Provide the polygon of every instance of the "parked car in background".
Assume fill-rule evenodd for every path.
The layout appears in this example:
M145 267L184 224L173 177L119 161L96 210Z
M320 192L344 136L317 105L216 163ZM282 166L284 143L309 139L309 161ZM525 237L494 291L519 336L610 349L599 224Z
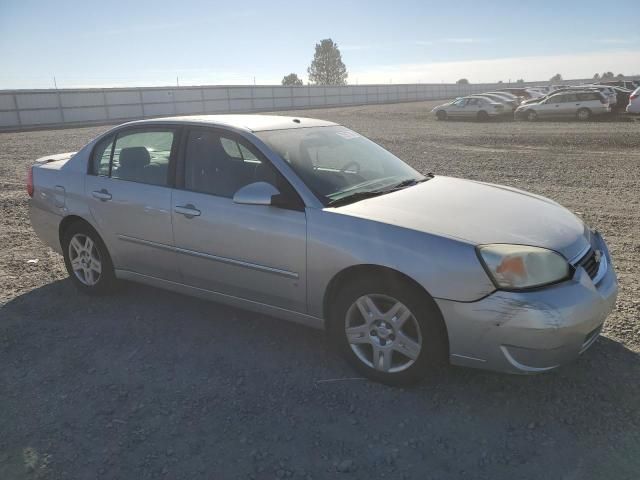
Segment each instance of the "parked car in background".
M490 94L499 95L506 99L515 101L519 102L522 98L517 96L512 93L503 91L491 91L489 92L485 92Z
M512 113L511 108L502 103L496 102L488 98L481 98L473 96L459 97L453 101L435 107L432 111L438 120L445 120L449 118L461 118L474 119L482 121Z
M602 81L597 83L601 85L616 86L620 87L625 88L632 91L639 86L640 86L638 81L622 80L618 80L614 81Z
M519 104L518 100L510 99L498 94L484 93L475 94L471 95L471 96L479 98L485 98L491 101L503 104L508 107L513 111L514 111Z
M629 102L626 108L626 113L640 114L640 86L631 93L629 98Z
M523 87L519 88L515 87L508 87L499 89L499 91L503 91L511 93L517 96L522 97L525 99L537 98L543 96L541 92L527 88Z
M240 307L326 330L338 349L361 375L394 385L414 382L446 361L459 365L522 374L550 371L584 353L597 340L607 316L615 306L618 284L609 252L604 239L570 211L549 199L509 187L443 176L422 175L394 155L352 130L327 121L279 116L225 115L164 118L127 123L104 133L76 153L44 157L29 170L30 216L36 234L62 255L71 280L82 293L105 293L121 278ZM239 321L232 314L225 321Z
M616 105L611 108L618 111L623 111L629 103L630 97L632 91L622 87L612 86L610 87L615 91L617 100Z
M568 90L553 94L537 102L523 104L517 108L515 114L516 118L524 118L530 121L534 121L541 118L551 118L572 117L582 121L588 120L594 116L603 115L611 111L608 101L600 92L592 90Z

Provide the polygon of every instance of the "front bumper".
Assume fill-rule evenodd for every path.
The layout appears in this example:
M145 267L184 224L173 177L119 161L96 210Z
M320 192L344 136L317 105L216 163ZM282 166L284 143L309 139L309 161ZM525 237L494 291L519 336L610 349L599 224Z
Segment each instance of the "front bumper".
M534 373L548 371L576 358L595 342L607 316L614 308L618 290L616 277L607 247L598 233L592 236L593 248L601 250L606 259L602 264L603 271L593 281L582 267L577 267L573 279L534 291L520 292L497 291L478 301L465 303L448 300L437 299L448 330L450 346L450 360L452 364L515 373Z

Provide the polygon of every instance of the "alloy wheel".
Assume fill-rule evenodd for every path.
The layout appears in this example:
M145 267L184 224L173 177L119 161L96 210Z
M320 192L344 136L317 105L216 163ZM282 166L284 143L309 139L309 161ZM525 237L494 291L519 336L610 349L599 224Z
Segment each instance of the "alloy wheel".
M405 370L415 363L422 351L422 333L418 322L413 314L403 303L390 296L378 294L370 294L359 297L347 311L345 321L345 334L350 347L360 361L369 367L382 372L393 373Z
M88 235L81 233L76 233L71 239L68 248L69 259L74 273L77 279L83 284L87 286L93 286L97 284L100 279L102 271L102 265L100 253L94 242Z

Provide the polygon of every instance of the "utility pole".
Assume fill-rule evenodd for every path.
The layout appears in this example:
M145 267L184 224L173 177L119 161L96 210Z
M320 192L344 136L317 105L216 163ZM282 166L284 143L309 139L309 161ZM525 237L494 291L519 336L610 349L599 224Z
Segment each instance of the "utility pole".
M257 77L253 76L253 81L254 87L256 84L256 78Z
M56 90L58 89L55 75L53 76L54 86Z
M179 79L177 75L176 78L176 86L179 87Z

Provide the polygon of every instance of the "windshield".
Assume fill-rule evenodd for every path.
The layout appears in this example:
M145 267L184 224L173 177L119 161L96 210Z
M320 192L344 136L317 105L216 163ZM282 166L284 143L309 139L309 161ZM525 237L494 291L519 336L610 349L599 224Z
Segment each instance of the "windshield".
M346 196L362 192L382 191L393 187L403 182L422 181L425 177L383 148L357 133L342 126L329 126L256 132L257 136L274 151L287 161L305 183L325 205Z

